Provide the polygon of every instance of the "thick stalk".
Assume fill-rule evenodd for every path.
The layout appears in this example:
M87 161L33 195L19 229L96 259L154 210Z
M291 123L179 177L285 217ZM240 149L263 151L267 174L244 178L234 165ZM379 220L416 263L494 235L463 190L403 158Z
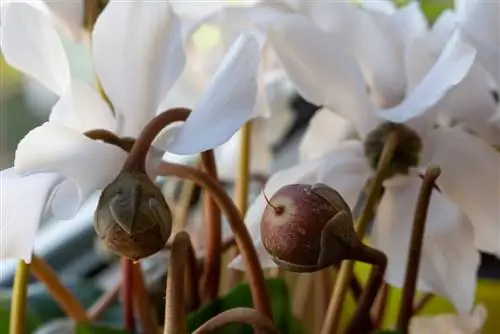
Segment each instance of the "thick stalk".
M198 263L196 257L195 251L192 244L190 242L187 252L186 257L184 261L186 262L185 269L185 278L184 283L186 288L185 304L185 308L187 314L198 309L201 303L200 299L199 284Z
M123 257L122 256L120 266L121 264L122 284L121 290L122 296L122 306L123 318L125 329L133 333L135 332L135 325L133 301L133 291L134 287L133 280L133 264L132 260Z
M251 326L260 333L265 334L279 334L279 331L274 327L273 323L269 318L250 308L233 308L217 315L209 320L198 328L193 334L204 334L211 333L224 326L233 323L243 323Z
M145 285L142 275L141 269L139 263L133 263L133 280L134 290L133 288L134 296L134 304L138 314L141 325L142 331L145 334L157 334L159 328L158 323L153 310L152 304Z
M165 307L165 315L164 334L188 334L187 326L184 309L184 286L185 264L185 260L188 255L189 249L191 245L189 234L181 230L174 238L170 258L166 288Z
M434 295L430 293L427 293L423 295L415 304L412 311L412 315L415 315L419 313L427 304L429 302L434 298Z
M260 265L252 240L239 211L235 206L231 199L218 182L203 172L187 166L169 163L162 163L158 169L159 173L165 176L175 176L193 181L201 187L210 191L214 199L226 217L235 236L236 242L247 268L247 272L249 276L249 284L254 305L257 310L270 318L272 317L268 296L263 274Z
M426 221L429 206L435 180L439 177L441 171L439 167L435 166L430 166L426 172L421 187L415 211L411 237L410 245L406 267L405 281L403 287L403 293L397 327L404 334L408 333L408 328L412 314L419 267Z
M385 143L383 151L378 163L377 170L370 184L370 187L366 201L360 216L356 224L356 231L360 240L363 240L367 225L373 216L376 204L379 202L383 182L386 177L387 171L398 143L397 133L393 132L388 137ZM327 313L326 319L322 329L322 334L326 334L337 333L338 326L347 290L348 284L351 278L354 264L352 260L342 262L338 277L334 289Z
M19 260L16 272L15 277L12 295L11 310L10 316L9 331L10 334L26 334L26 306L29 275L30 268L29 264L22 260Z
M252 125L251 121L245 124L241 129L240 146L238 170L236 181L235 194L236 205L244 218L248 204L248 197L250 173L251 161L251 141ZM243 279L243 275L240 271L234 270L229 270L229 286L231 287L236 285ZM238 251L237 248L234 252L233 257L238 256Z
M33 256L32 261L30 265L32 274L45 284L46 288L68 317L79 323L88 323L89 321L85 310L75 297L61 284L55 272L40 258Z

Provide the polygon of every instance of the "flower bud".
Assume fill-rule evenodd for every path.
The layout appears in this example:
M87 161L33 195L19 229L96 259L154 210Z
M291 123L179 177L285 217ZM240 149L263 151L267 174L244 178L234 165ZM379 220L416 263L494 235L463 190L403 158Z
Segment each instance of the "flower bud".
M353 227L352 214L347 204L335 190L321 183L315 185L295 184L287 185L281 188L271 197L264 212L261 224L261 235L264 246L279 266L287 270L297 272L313 272L338 263L349 256L352 249L358 245L359 241Z
M119 175L101 194L94 218L94 229L106 246L116 253L133 260L137 260L151 255L162 249L170 236L172 224L171 212L161 192L145 174L124 172Z

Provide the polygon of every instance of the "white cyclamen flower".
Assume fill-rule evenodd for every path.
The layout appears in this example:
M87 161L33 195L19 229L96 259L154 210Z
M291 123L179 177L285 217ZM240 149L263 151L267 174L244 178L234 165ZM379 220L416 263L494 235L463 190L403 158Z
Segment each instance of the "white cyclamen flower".
M2 172L1 242L2 258L15 258L30 259L34 239L39 222L50 211L59 218L69 218L75 214L89 194L106 186L117 176L128 154L115 146L85 137L84 132L95 129L110 130L122 137L137 137L148 122L159 112L164 110L162 106L168 93L184 68L185 58L181 35L181 23L167 2L111 1L97 21L92 35L92 54L96 73L113 107L113 112L105 101L95 90L71 77L64 49L51 21L36 8L22 3L11 3L5 6L1 28L2 39L1 44L3 55L9 64L35 78L60 97L47 122L29 132L18 145L14 167ZM242 124L232 117L233 113L246 114L249 119L254 112L257 89L257 76L260 58L260 44L252 34L244 34L233 45L205 93L200 99L186 122L177 129L164 146L157 142L158 147L175 154L194 154L217 146L229 139Z
M362 73L353 57L342 49L336 35L323 32L302 17L283 19L272 26L269 35L270 42L301 94L311 102L328 107L349 121L363 140L383 123L403 124L421 137L422 149L417 166L409 166L408 175L395 176L384 183L385 193L378 208L371 239L373 246L385 252L389 260L386 280L391 284L401 286L403 282L413 215L421 182L420 174L432 163L441 166L443 172L437 182L441 191L433 193L430 205L419 275L418 288L423 291L432 291L448 298L460 312L468 312L473 302L479 255L474 244L499 252L499 214L498 210L500 157L491 147L477 137L452 129L432 129L434 114L422 116L448 94L467 74L475 60L475 50L461 40L458 32L449 40L438 59L420 83L406 92L406 98L399 104L389 109L377 109L370 100ZM373 169L365 155L362 141L349 140L339 142L325 155L274 175L266 185L265 192L269 198L282 186L291 183L309 183L322 182L338 190L352 209ZM246 222L255 241L263 266L275 266L261 244L260 221L267 203L262 193L250 208L246 216ZM313 140L307 140L310 146L301 152L313 152L320 142L329 140L328 126L323 126L324 131ZM409 54L407 68L418 61ZM242 260L238 259L232 265L240 268ZM340 126L332 124L332 132ZM408 152L403 147L398 154ZM398 159L397 151L394 159Z

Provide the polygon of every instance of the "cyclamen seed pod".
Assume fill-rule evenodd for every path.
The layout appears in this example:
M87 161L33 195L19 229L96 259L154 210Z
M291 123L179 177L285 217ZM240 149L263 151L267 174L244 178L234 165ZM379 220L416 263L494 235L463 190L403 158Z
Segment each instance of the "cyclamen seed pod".
M313 272L338 263L351 256L352 250L358 246L360 242L354 230L352 215L349 207L337 191L324 184L318 183L313 185L297 184L286 185L279 189L269 200L261 221L261 235L264 246L272 257L274 262L284 269L296 272Z
M94 229L106 246L116 253L133 260L138 260L151 255L163 249L171 234L172 222L171 212L161 192L149 178L146 174L137 172L122 172L101 194L94 218Z

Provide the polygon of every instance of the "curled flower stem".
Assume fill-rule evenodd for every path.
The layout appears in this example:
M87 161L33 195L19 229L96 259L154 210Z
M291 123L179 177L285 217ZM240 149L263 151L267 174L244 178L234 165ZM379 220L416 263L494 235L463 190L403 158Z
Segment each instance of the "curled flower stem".
M212 199L209 191L205 188L203 199L205 219L205 253L204 260L203 285L205 288L203 292L205 302L209 302L217 298L219 290L221 262L222 238L222 231L221 214L217 203ZM216 180L218 180L216 165L213 151L207 151L202 153L203 167L206 173Z
M12 295L9 329L9 334L22 334L26 333L26 304L30 266L30 265L23 260L19 260L16 272L15 277Z
M405 334L408 333L408 328L413 309L414 300L421 254L427 214L435 181L439 176L441 171L438 166L430 166L427 170L424 176L419 195L415 211L410 244L406 268L405 281L403 287L403 293L398 320L397 328Z
M382 324L386 309L389 291L389 285L384 282L383 282L373 306L372 315L374 328L379 328Z
M353 317L347 327L345 333L350 334L368 333L371 329L370 310L374 302L382 283L387 264L387 259L384 253L373 248L363 245L353 255L353 260L355 260L373 265L369 278Z
M376 172L371 182L367 198L360 216L356 224L356 230L358 237L362 240L364 236L368 222L371 220L375 207L379 200L383 182L386 177L388 169L398 142L397 134L393 132L388 135L380 158L378 164ZM327 334L336 333L338 326L348 285L353 269L354 261L343 261L339 273L330 302L321 334Z
M76 323L88 323L89 319L84 308L72 294L59 281L55 272L40 258L36 256L32 256L32 261L30 265L31 271L38 279L44 283L50 293L63 310L68 317L73 319Z
M251 142L252 124L250 120L241 128L240 147L240 152L235 192L236 205L243 217L246 212L248 204L248 195L250 174L251 156ZM232 270L229 273L229 287L235 286L237 284L242 280L243 276L240 271ZM236 257L238 254L238 249L235 249L233 256Z
M164 334L188 334L184 308L184 291L185 259L188 255L189 249L191 245L189 234L183 231L181 231L175 235L172 248L168 273L166 288L165 315Z
M272 316L266 287L263 275L257 255L257 253L253 245L252 240L239 211L235 206L231 199L218 182L205 173L196 169L186 166L170 163L162 163L158 169L159 173L165 176L170 175L192 180L200 186L210 191L214 199L226 217L235 236L237 245L248 269L250 289L255 307L261 313L271 318Z
M193 332L193 334L202 334L214 332L221 327L233 323L242 323L250 325L260 333L265 334L279 334L279 331L274 327L273 323L269 318L250 308L233 308L217 315L206 322Z
M122 256L121 261L122 285L121 290L123 298L122 304L123 310L123 317L125 329L133 333L135 330L135 324L133 304L133 291L134 287L133 280L133 261Z
M121 281L120 281L111 288L111 289L107 291L88 309L87 313L90 320L93 321L97 320L115 300L118 296L121 288Z
M145 334L158 334L158 323L154 313L152 309L152 305L143 279L142 274L139 263L134 263L132 266L133 271L134 299L134 304L136 308L139 318L141 324L142 332Z
M186 263L185 270L185 286L187 287L185 300L186 300L185 307L186 305L186 313L188 313L198 309L201 303L200 299L199 284L198 263L196 257L195 251L192 244L190 242L187 251L187 256L185 259Z

